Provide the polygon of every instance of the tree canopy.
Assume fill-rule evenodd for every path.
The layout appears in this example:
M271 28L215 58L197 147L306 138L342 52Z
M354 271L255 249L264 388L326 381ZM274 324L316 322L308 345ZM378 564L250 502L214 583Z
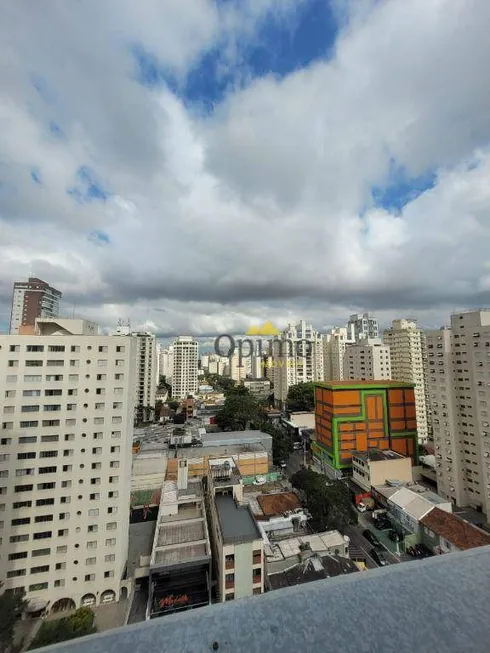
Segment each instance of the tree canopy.
M3 653L11 648L14 640L15 625L20 618L28 603L24 598L24 592L19 593L5 592L0 596L0 653Z
M205 374L205 380L211 385L216 392L222 392L226 393L226 391L235 386L235 381L231 378L216 374L210 373Z
M258 403L242 385L235 388L229 389L225 396L225 401L223 406L217 413L215 419L218 426L225 431L236 431L245 430L250 427L252 423L257 425L260 415L260 408Z
M312 516L315 527L320 530L337 530L344 533L345 526L357 524L358 516L352 502L349 490L342 480L330 481L324 476L308 469L302 469L291 477L291 484L305 493L307 505Z
M82 607L77 610L72 615L53 621L44 621L34 639L29 647L29 650L69 640L94 633L97 629L94 625L94 613L89 607Z
M302 383L293 385L289 388L286 403L288 411L310 411L314 410L315 404L315 387L313 382Z

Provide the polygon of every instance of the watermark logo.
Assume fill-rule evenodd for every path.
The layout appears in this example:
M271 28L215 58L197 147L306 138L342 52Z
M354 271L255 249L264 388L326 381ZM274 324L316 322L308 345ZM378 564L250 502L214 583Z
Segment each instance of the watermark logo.
M238 366L243 368L243 359L255 357L267 358L267 364L264 360L262 366L273 367L292 367L301 363L298 359L311 355L313 350L313 342L307 339L295 340L286 337L270 322L265 322L261 327L253 326L247 330L246 335L253 337L243 338L235 338L229 334L222 334L216 337L214 344L214 349L217 355L228 358L238 355ZM256 336L274 336L265 340Z
M252 326L247 330L246 335L251 336L279 336L282 332L274 326L270 321L266 321L262 326Z

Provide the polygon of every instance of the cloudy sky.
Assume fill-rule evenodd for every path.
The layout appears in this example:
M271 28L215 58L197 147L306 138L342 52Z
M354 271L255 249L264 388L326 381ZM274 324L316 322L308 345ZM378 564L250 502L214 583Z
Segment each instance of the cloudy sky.
M249 324L269 319L279 326L302 317L323 329L344 323L351 312L370 309L386 325L393 317L416 316L422 326L438 327L454 309L490 305L490 38L490 3L479 0L244 0L2 0L0 14L0 331L8 326L12 282L34 273L64 291L63 311L96 320L107 329L123 317L160 335L243 333Z

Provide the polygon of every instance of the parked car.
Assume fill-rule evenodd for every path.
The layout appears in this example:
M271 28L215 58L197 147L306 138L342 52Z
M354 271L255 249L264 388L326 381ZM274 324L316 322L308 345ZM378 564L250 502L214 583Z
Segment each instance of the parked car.
M381 550L372 549L371 548L370 555L376 563L380 566L385 566L389 564L389 563L384 554Z
M376 535L367 529L365 529L362 534L363 534L364 538L370 542L373 546L378 548L382 546Z
M393 541L396 542L400 542L403 540L403 536L397 531L393 529L388 533L389 538Z
M391 523L387 520L383 519L379 519L374 522L374 524L375 528L382 531L387 530L391 528Z

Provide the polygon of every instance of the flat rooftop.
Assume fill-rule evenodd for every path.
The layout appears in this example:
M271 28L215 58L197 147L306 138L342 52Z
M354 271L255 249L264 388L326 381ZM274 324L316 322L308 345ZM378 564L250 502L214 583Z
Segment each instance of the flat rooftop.
M342 381L324 382L315 382L315 386L336 390L337 389L361 389L367 387L374 389L397 388L414 388L416 384L389 380L382 381L378 380L365 380L363 381L347 380Z
M287 511L293 510L297 508L301 508L301 503L297 496L294 492L279 492L272 494L262 494L257 497L257 501L261 509L264 516L268 517L280 515Z
M239 506L231 496L216 496L215 500L223 542L226 544L246 542L261 539L261 534L256 524L251 511L247 505L243 506Z
M367 451L353 451L352 455L364 460L376 461L391 460L402 459L406 457L396 452L389 450L371 449Z

